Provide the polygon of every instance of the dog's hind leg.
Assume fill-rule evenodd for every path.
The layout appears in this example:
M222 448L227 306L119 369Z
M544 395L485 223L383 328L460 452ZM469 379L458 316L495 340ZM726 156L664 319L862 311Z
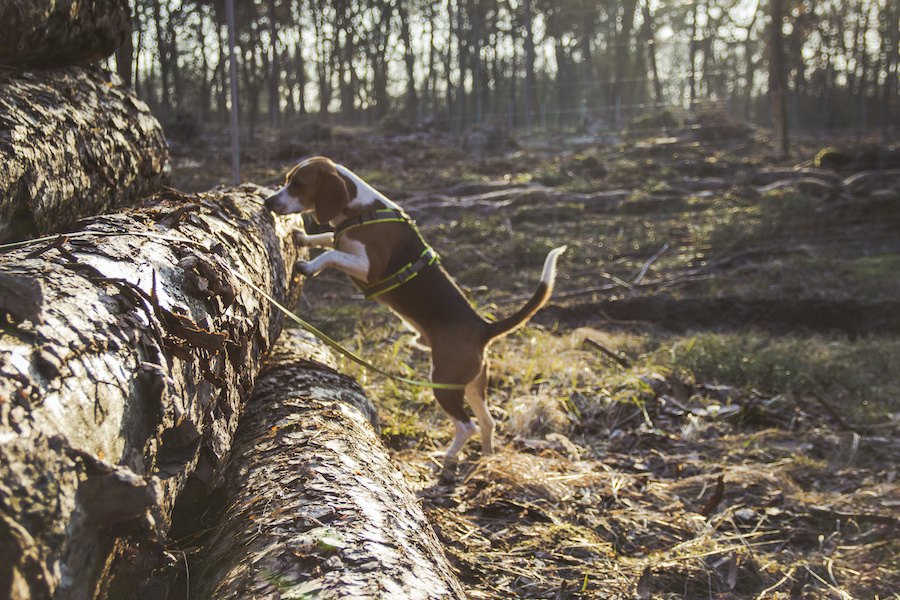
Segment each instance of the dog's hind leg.
M493 453L493 436L495 423L487 407L487 390L488 370L487 363L484 363L478 376L466 385L465 397L476 416L481 432L482 451L485 456Z
M438 383L460 384L468 387L469 383L477 378L480 367L478 360L465 360L466 353L461 353L458 344L446 343L433 348L432 360L433 358L432 381ZM478 427L472 422L465 410L466 389L447 389L435 388L433 391L436 399L445 412L453 419L455 427L455 434L454 439L446 453L446 459L452 461L468 440L478 431Z
M446 460L453 460L466 443L478 430L464 410L464 391L460 389L434 389L435 398L446 413L452 418L455 428L454 438L445 455Z

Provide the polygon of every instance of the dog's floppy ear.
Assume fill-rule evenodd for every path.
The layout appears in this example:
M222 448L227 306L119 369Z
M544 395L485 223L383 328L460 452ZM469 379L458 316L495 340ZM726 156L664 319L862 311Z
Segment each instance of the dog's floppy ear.
M346 184L335 168L333 167L320 169L318 174L315 198L315 217L317 222L321 224L328 223L342 212L350 200Z

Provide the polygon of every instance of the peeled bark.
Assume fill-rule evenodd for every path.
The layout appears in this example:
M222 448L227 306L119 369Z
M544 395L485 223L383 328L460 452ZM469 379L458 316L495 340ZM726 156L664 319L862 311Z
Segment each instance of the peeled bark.
M91 67L70 67L20 73L0 71L0 242L56 231L72 224L79 218L100 214L131 203L158 190L168 176L168 150L162 128L147 106L135 97L116 75Z
M0 598L102 598L114 578L152 567L160 557L175 498L187 487L213 487L265 352L282 329L282 315L234 275L240 273L283 303L295 302L299 286L291 284L286 267L298 257L283 220L276 221L261 203L266 190L252 186L188 196L172 192L148 200L143 207L91 219L69 237L0 254Z
M327 349L298 331L283 337L264 367L237 432L232 458L226 472L222 501L225 508L209 529L213 533L190 563L191 598L237 599L242 598L464 598L464 594L416 498L389 457L374 428L375 412L357 383L322 363L330 360Z
M0 0L0 22L3 28L3 34L0 38L0 64L22 66L84 64L106 58L131 35L131 21L128 0Z

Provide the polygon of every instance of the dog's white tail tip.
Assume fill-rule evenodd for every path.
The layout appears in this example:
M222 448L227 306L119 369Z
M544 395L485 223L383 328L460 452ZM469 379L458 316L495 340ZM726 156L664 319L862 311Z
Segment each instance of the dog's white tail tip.
M541 282L549 286L554 282L556 275L556 265L558 257L567 250L567 245L562 245L551 250L546 257L541 276Z

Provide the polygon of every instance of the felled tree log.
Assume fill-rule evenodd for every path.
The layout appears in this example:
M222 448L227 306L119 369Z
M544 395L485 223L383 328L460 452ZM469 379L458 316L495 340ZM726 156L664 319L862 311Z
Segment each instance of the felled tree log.
M98 60L110 55L131 33L131 18L127 0L0 0L0 21L3 27L3 34L0 38L0 64L20 66L82 64Z
M55 231L72 224L79 218L101 214L131 203L158 190L168 176L168 150L161 126L145 104L123 85L116 75L92 67L69 67L16 73L0 71L0 243Z
M289 221L275 220L260 202L268 190L251 186L190 196L171 193L149 199L143 207L90 219L68 237L0 254L0 598L102 598L113 576L122 577L137 560L145 570L159 557L175 499L189 485L196 489L213 486L231 445L237 421L257 375L262 357L282 329L282 315L238 278L237 272L285 304L295 301L300 287L291 283L286 265L293 265L298 253L285 229Z
M236 434L233 455L224 477L223 512L209 530L213 533L190 563L191 598L237 599L242 598L464 598L464 594L424 513L375 432L375 411L356 383L319 361L328 360L325 348L293 331L281 339L264 367Z

